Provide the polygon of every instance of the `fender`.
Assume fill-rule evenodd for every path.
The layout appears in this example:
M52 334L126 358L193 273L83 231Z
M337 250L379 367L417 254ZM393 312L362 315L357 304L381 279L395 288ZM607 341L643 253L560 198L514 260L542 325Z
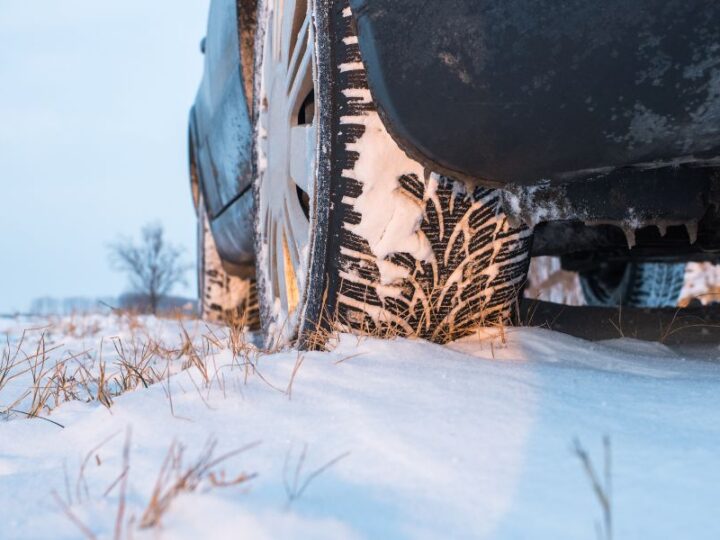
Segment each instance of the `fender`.
M207 35L203 41L204 73L189 119L189 152L191 185L196 211L201 193L217 250L227 271L234 275L247 274L248 263L254 258L253 233L253 199L250 187L252 180L252 74L256 0L213 0L210 6Z
M358 26L359 42L374 97L387 128L406 152L435 171L475 180L490 186L578 182L603 175L621 167L656 168L677 163L711 165L720 152L720 2L701 0L463 0L424 1L410 0L349 0Z

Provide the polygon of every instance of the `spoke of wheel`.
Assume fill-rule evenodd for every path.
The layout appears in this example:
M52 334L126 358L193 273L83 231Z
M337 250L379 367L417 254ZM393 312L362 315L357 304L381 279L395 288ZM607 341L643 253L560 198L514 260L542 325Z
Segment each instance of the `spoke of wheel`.
M278 280L279 297L282 305L287 314L292 313L292 294L294 282L295 275L288 249L285 230L286 226L281 217L277 216L274 244L276 255L276 269Z
M294 77L288 77L288 96L291 114L295 114L310 91L313 85L312 76L312 48L307 48L304 53L298 70Z
M270 261L271 265L273 292L274 298L279 298L283 307L286 304L284 294L284 270L282 267L283 260L282 247L279 240L281 224L277 222L277 218L274 214L271 218L272 224L272 234L268 239L268 249L272 256Z
M287 240L284 228L283 230L282 239L283 255L285 274L285 289L288 313L294 312L299 302L299 292L298 283Z
M274 220L271 214L269 218L271 234L268 237L268 253L273 289L273 295L277 298L280 294L279 282L281 275L278 269L278 255L276 238L277 236L277 224Z
M291 129L290 151L290 175L294 182L306 193L311 197L313 190L312 181L313 173L312 166L314 158L315 140L315 126L310 124L296 126Z
M269 28L272 28L272 46L273 58L276 62L280 60L280 41L282 37L282 33L281 28L284 10L284 0L275 0L273 11L272 9L273 23L271 27L269 24Z
M284 65L287 65L291 52L295 45L295 41L297 37L294 32L297 30L296 22L305 17L306 13L299 13L297 9L303 9L302 0L299 7L297 0L284 0L281 27L281 55L280 59Z
M302 260L302 246L307 244L308 239L307 228L307 220L299 207L299 203L296 197L294 201L284 200L284 213L288 227L288 239L291 249L295 266L299 268Z
M262 230L265 238L270 238L270 225L269 212L266 204L263 201L260 206L262 214L261 214L263 221L263 228Z
M310 23L310 15L307 14L296 38L292 54L287 65L287 72L290 78L294 77L298 66L299 60L302 59L308 44L308 30Z

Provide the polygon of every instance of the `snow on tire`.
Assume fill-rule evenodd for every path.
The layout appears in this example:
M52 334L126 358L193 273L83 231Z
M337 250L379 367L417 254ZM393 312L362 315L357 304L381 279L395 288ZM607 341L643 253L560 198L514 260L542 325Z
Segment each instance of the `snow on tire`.
M506 323L510 320L527 271L529 246L527 230L511 229L501 209L498 191L480 188L467 192L462 185L447 178L432 176L423 180L411 175L400 178L400 192L422 210L422 218L417 231L421 243L429 245L430 253L423 260L399 248L381 260L377 259L366 240L352 233L352 223L346 229L339 263L343 269L338 298L339 321L347 328L377 334L415 336L442 343L471 333L481 326ZM397 277L388 280L383 274L382 266L391 266L389 273Z
M251 329L259 325L257 294L255 279L245 279L231 275L224 269L211 232L207 215L202 198L200 196L198 208L197 258L198 264L198 293L201 317L209 321L222 323L231 322L235 323L240 322Z
M302 346L318 346L318 328L384 335L416 336L442 343L469 334L481 326L509 321L528 271L531 231L524 227L512 227L503 212L499 190L468 187L461 182L434 174L406 155L386 131L371 96L358 44L353 16L346 0L316 0L312 7L314 35L314 129L317 134L312 182L297 182L299 189L311 192L307 229L298 233L284 221L272 223L270 198L279 192L262 187L271 185L268 171L277 170L269 141L273 138L272 113L262 111L273 107L269 82L261 83L258 166L260 173L256 188L258 206L257 225L260 295L265 328L272 334L282 328L285 339L299 335ZM296 251L308 253L308 259L286 271L288 238L308 238L307 250L301 245ZM296 311L286 310L288 298L300 298ZM289 275L298 277L290 288L282 282ZM277 21L265 31L280 27ZM258 73L270 72L261 65ZM273 43L267 35L266 46Z
M510 226L502 210L499 191L482 188L467 188L463 183L431 173L404 153L385 130L371 97L350 11L346 9L336 21L337 107L340 112L336 145L344 148L335 171L339 176L339 214L343 217L335 263L337 274L336 320L342 328L374 334L415 336L438 342L445 342L471 333L480 326L508 321L527 273L531 233L527 228Z

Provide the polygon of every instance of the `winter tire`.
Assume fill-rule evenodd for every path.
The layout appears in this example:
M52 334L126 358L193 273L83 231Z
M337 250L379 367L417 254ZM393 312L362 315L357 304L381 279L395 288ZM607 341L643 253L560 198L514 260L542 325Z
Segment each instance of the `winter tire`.
M271 339L285 342L299 336L301 347L321 345L323 330L335 329L381 335L415 336L441 342L467 335L481 325L502 323L509 319L526 276L531 235L527 227L512 228L502 210L499 191L481 188L467 188L464 184L431 173L407 156L386 132L370 95L348 0L266 0L259 17L256 94L256 151L257 172L255 180L257 267L262 322Z
M212 322L240 324L251 329L259 328L259 316L256 284L254 279L245 279L231 275L224 269L211 232L207 215L202 198L200 196L198 207L197 258L198 268L198 293L200 313L202 318Z
M685 264L619 262L621 263L608 263L596 269L580 273L580 281L584 297L589 306L619 306L655 308L660 307L676 307L684 284Z

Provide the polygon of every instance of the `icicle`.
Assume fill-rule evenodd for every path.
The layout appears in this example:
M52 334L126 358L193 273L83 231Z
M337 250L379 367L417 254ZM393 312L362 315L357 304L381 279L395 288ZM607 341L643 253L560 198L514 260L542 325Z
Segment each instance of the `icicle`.
M660 236L664 238L666 236L667 232L667 223L663 222L661 222L656 225L659 232Z
M696 243L698 234L698 225L697 221L692 221L685 224L690 242L691 245Z
M635 230L633 226L627 223L623 223L622 229L625 235L627 244L629 249L631 249L636 245L636 241Z

